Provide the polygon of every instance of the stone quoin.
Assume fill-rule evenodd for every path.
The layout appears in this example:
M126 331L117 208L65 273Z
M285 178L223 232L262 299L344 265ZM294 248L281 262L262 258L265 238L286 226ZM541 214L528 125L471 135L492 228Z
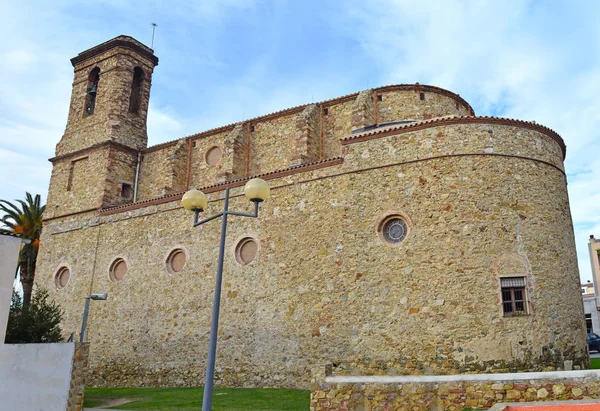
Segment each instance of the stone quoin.
M80 328L84 297L93 292L109 292L108 301L91 305L88 322L90 386L194 386L203 385L217 257L220 223L192 229L192 216L179 205L183 192L196 187L208 195L207 215L222 209L224 188L232 188L231 209L252 211L241 190L248 178L261 177L269 182L272 197L262 204L259 219L231 218L228 231L216 368L217 386L310 387L311 370L326 364L391 364L403 374L562 370L566 360L575 370L589 367L574 237L564 171L565 144L557 133L535 122L478 116L461 96L437 87L415 84L384 86L317 103L294 107L147 148L146 122L152 74L158 60L152 50L128 36L120 36L79 54L71 60L75 71L67 129L56 147L35 282L46 287L65 311L62 327L66 336Z

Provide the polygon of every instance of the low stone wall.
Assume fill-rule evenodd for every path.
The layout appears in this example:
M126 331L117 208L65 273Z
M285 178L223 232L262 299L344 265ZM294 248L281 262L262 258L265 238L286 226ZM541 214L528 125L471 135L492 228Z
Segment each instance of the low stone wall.
M570 371L488 374L469 374L434 376L329 376L317 373L313 382L310 407L310 411L357 411L378 410L443 411L441 410L460 411L469 407L476 409L487 409L498 403L533 401L574 400L600 398L600 370L586 370L584 371Z

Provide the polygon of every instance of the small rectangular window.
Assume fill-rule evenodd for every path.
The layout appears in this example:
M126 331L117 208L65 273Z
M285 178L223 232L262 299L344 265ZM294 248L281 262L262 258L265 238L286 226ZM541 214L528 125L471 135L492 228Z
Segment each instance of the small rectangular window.
M593 326L591 314L585 314L586 326L587 332L588 334L593 333Z
M378 94L377 96L377 100L380 101L382 101L382 94Z
M323 109L323 113L324 115L328 115L328 108L326 107L324 108Z
M420 100L425 100L425 93L420 93Z
M253 125L250 126L250 131L253 132L255 131L255 126Z
M509 278L501 278L501 286L503 310L505 316L510 316L523 315L527 314L526 308L525 291L525 277L511 277Z
M121 197L124 198L128 199L132 197L133 192L132 191L132 185L127 183L122 183L121 188Z

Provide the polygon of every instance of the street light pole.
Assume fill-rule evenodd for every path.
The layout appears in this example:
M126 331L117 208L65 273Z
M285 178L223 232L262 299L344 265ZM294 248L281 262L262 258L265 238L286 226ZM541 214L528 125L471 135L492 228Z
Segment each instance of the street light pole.
M247 198L254 203L254 214L229 211L230 188L225 189L224 207L222 212L198 222L200 212L202 212L207 205L207 200L205 194L197 190L191 190L183 196L182 201L185 208L194 212L194 221L193 228L202 225L219 217L223 217L222 221L219 253L214 296L208 355L202 406L202 411L211 411L217 341L220 306L223 268L227 226L229 215L233 215L254 218L258 217L259 204L269 196L269 187L262 179L252 179L245 185L245 193Z
M224 253L226 238L226 234L228 218L229 194L229 188L227 188L225 195L224 206L221 230L220 246L215 286L214 298L212 316L207 363L204 388L202 410L207 411L211 410L213 386L214 384L214 372L216 356L217 338L220 306L222 279L222 274L224 259ZM195 223L194 226L200 225L199 223ZM195 217L197 218L198 212Z
M80 335L80 342L84 342L85 331L87 324L87 320L89 309L90 296L86 296L85 299L85 303L83 317Z
M83 317L81 330L80 335L80 342L84 342L88 316L89 310L89 306L90 300L106 300L108 295L109 294L105 293L101 294L92 294L83 298L85 298L85 303Z

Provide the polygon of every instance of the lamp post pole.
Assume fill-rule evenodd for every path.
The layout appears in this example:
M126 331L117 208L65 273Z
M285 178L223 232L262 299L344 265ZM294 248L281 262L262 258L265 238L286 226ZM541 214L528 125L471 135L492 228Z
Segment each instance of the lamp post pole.
M193 227L199 226L222 216L220 244L215 286L210 335L202 407L202 411L211 411L215 364L221 295L223 269L228 216L231 215L254 218L258 217L259 204L268 197L270 191L268 186L263 180L257 179L253 179L248 182L245 187L245 193L247 198L254 203L254 213L233 212L229 210L230 188L225 189L224 207L223 211L211 217L198 221L200 213L207 205L207 200L205 195L201 192L197 190L191 190L183 196L182 201L185 208L194 212L194 222Z
M84 342L85 332L85 331L87 324L87 319L89 310L90 296L86 296L85 299L85 303L83 317L81 330L80 335L80 342Z
M102 294L91 294L85 297L85 303L81 329L80 336L80 342L84 342L88 316L90 300L106 300L108 295L106 292Z
M222 277L224 258L224 253L226 238L226 234L228 218L229 194L229 188L227 188L225 195L224 206L222 219L220 245L215 286L214 298L212 316L207 364L203 397L202 411L211 411L212 396L214 381L214 372L216 355L217 339L221 295Z

